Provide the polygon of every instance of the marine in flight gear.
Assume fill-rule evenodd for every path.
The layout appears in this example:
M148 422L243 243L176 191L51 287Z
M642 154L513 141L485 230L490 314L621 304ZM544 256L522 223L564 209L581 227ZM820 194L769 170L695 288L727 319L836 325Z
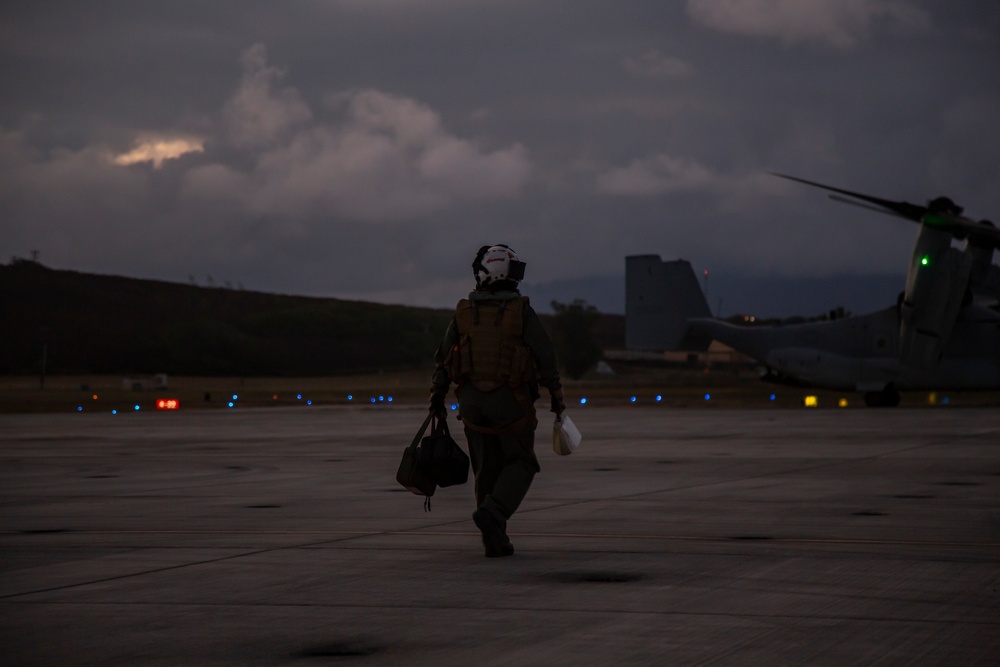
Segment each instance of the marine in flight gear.
M476 509L472 518L482 534L486 557L512 556L514 549L506 533L507 522L519 507L540 467L534 452L534 434L537 423L534 403L542 386L549 391L552 411L559 415L565 408L554 348L529 300L518 292L518 283L523 279L525 265L507 245L482 246L472 265L477 288L457 304L455 314L435 355L436 369L432 379L430 410L443 420L448 415L444 400L453 381L459 405L459 418L463 423L475 478Z

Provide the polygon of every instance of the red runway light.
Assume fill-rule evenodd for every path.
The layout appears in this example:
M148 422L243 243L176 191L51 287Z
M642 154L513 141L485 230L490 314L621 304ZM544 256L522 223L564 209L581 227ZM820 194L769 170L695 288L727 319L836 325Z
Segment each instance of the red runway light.
M156 410L175 410L179 409L179 399L157 399L156 404Z

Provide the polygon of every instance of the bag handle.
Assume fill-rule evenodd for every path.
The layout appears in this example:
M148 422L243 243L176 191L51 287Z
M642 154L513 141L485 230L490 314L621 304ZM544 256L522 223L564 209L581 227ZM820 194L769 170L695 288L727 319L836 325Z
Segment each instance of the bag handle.
M418 431L412 442L410 446L411 448L415 448L419 445L424 434L428 426L431 422L433 417L433 413L428 413L428 414L422 425Z
M431 430L433 435L438 435L442 434L450 436L450 434L446 419L441 419L437 418L432 414L433 419L432 420Z

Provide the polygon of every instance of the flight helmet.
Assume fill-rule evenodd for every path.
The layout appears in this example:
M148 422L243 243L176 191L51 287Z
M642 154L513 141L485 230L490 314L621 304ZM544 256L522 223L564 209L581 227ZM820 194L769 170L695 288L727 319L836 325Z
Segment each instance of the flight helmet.
M489 246L484 246L480 248L472 265L477 288L485 288L502 281L511 281L515 285L524 278L525 263L521 262L514 251L504 244Z

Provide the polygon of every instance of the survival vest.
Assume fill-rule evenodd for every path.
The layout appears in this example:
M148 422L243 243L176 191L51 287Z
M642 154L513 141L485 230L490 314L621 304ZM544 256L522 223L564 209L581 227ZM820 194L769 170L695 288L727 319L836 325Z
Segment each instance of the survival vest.
M455 319L458 331L458 342L449 353L445 363L451 378L458 383L469 382L481 391L490 391L506 384L520 394L525 384L536 380L537 370L533 356L523 339L524 307L530 302L526 296L508 300L495 300L473 301L466 299L460 300L456 308Z

